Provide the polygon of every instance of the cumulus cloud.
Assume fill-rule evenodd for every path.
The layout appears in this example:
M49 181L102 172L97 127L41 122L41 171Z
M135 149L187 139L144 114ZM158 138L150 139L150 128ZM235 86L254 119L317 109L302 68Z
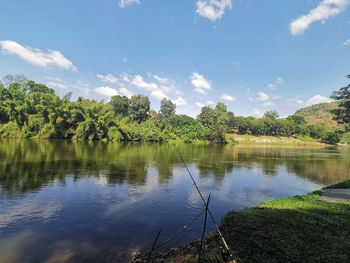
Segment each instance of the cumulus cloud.
M213 106L215 103L213 101L209 100L208 101L204 103L198 102L195 103L196 106L200 108L207 106Z
M138 0L120 0L119 2L119 6L123 8L129 6L137 4L140 4L140 1Z
M195 105L200 108L204 107L205 105L205 104L200 102L196 102Z
M233 96L225 94L224 93L221 97L221 99L228 101L234 101L235 99Z
M271 101L267 101L263 103L262 102L262 106L266 107L270 107L275 105L275 103Z
M327 97L319 95L316 95L307 100L306 105L309 106L321 103L330 102L334 101L333 100Z
M211 82L206 79L204 79L206 78L202 75L198 73L194 72L193 73L191 77L191 83L194 89L194 91L198 93L203 95L207 95L207 92L212 89L211 84Z
M98 87L93 90L100 94L106 97L110 97L113 96L118 95L117 89L116 91L115 89L108 87Z
M158 88L158 85L155 83L148 82L144 81L143 77L140 75L135 75L131 81L130 83L135 86L142 89L149 91L152 91Z
M310 25L315 22L320 21L324 22L331 17L338 15L346 9L350 2L350 0L322 0L319 5L310 11L307 15L303 15L291 22L290 27L290 31L292 35L299 35L309 28Z
M2 40L4 41L0 41L0 47L4 54L12 54L16 55L22 59L34 65L46 68L51 67L55 67L67 70L71 70L76 71L77 69L70 60L63 56L61 52L56 50L52 50L44 51L36 48L28 47L23 46L18 43L14 41L6 40Z
M137 88L149 92L150 96L158 100L162 100L164 98L170 99L170 97L181 94L181 93L175 81L163 76L153 75L149 73L144 78L141 74L131 75L124 73L116 76L109 73L105 75L99 74L96 76L103 82L110 84L114 84L120 88L118 93L124 96L130 97L135 94L129 88ZM187 102L182 98L178 96L177 99L173 100L178 105L183 105ZM108 90L100 90L107 95Z
M350 39L347 39L344 43L345 46L350 45Z
M256 101L257 100L261 102L265 102L269 100L269 95L268 95L265 93L261 91L261 92L258 93L256 97Z
M47 86L51 88L58 89L67 89L67 87L64 83L60 82L59 82L50 81L46 83Z
M151 96L155 98L160 101L160 100L165 99L163 98L169 99L169 98L165 93L163 90L159 89L156 89L151 91Z
M110 84L117 83L119 82L119 79L113 75L109 73L106 75L99 74L95 75L97 76L97 78L106 83L112 83Z
M126 79L125 77L124 81L135 87L142 89L146 91L150 92L150 95L158 100L163 100L161 99L165 98L169 99L169 96L176 94L180 94L180 92L175 81L172 80L165 77L161 77L156 75L152 75L148 74L150 79L151 77L152 81L147 81L140 75L136 75L132 77L125 76L129 79Z
M132 92L128 89L124 87L119 89L120 94L129 98L130 98L134 95L133 92Z
M287 99L287 104L291 106L294 105L301 105L305 102L301 99L299 98L301 97L294 97L296 98L291 98Z
M187 103L180 95L176 100L172 100L172 102L176 104L178 106L186 105Z
M156 80L157 84L160 89L164 90L164 92L174 94L178 94L180 93L178 88L176 82L166 77L161 77L157 75L152 75L153 79Z
M231 9L232 7L232 0L197 0L196 4L197 8L196 13L201 16L207 18L212 21L214 21L222 18L224 14L226 9Z

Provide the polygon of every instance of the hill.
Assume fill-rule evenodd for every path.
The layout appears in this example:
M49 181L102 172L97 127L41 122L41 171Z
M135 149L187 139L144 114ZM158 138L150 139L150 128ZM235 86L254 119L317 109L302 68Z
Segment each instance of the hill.
M334 116L331 111L336 108L337 108L338 104L338 102L331 102L327 103L322 103L314 105L313 105L300 109L294 113L297 115L303 116L308 123L316 125L321 125L327 128L331 128L332 129L337 128L341 128L341 124L340 126L333 118Z

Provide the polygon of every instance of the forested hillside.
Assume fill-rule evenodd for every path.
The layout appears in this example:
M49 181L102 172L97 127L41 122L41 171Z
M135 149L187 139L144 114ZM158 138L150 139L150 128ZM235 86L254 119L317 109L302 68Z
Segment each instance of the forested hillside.
M338 124L336 120L334 119L335 115L331 111L337 108L339 104L339 102L330 102L328 103L322 103L310 106L300 109L296 111L295 115L299 115L303 117L309 123L315 125L322 125L326 127L331 129L342 128L342 126Z

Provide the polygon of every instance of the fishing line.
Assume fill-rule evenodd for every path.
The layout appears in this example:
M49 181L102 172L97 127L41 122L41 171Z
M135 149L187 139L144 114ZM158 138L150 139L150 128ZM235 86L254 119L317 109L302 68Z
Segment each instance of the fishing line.
M199 194L202 201L205 207L207 207L207 202L204 198L195 180L186 163L177 146L176 144L175 147L175 148L177 152L187 171L196 189ZM220 230L217 223L212 214L208 206L208 212L208 213L212 221L215 226L216 230L218 233L223 243L225 248L229 254L231 257L232 255L229 248L227 243Z

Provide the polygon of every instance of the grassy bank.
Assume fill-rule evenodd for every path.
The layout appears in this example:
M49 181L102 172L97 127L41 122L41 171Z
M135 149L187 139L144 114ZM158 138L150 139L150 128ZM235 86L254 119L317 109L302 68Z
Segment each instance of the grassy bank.
M272 136L264 136L244 135L226 135L227 141L236 141L237 143L248 144L266 144L287 145L321 145L322 143L315 139L308 136L301 136L297 138L290 137Z
M228 213L223 219L220 227L233 252L233 258L239 262L350 262L350 203L338 203L321 201L320 196L323 190L305 195L279 199L267 202L257 207ZM188 245L159 255L151 262L197 262L198 246L200 242L196 241ZM203 262L230 262L222 260L221 244L216 234L212 233L206 236ZM333 186L330 188L350 188L350 180L348 182Z

